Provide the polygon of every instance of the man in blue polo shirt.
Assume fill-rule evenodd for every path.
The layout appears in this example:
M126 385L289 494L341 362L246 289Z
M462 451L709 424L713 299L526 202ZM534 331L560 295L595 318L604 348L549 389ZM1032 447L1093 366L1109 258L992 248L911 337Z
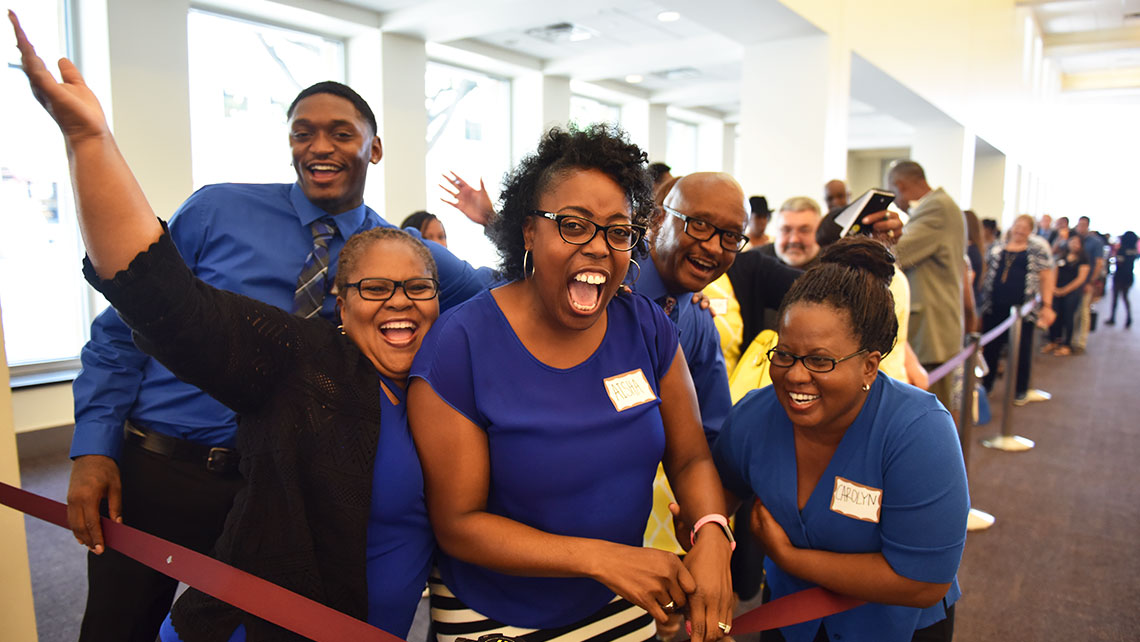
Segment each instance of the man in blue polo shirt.
M68 495L68 519L75 536L93 551L88 557L88 599L79 640L153 641L172 601L177 582L114 551L105 551L98 518L101 503L111 518L207 554L220 533L233 498L243 482L236 468L241 455L233 450L236 428L234 413L193 386L186 385L134 346L128 329L110 308L97 318L81 355L83 369L74 384L76 429L70 454L74 460ZM170 220L171 237L194 274L216 287L247 295L305 316L320 315L335 324L334 294L330 292L340 250L349 236L379 226L391 226L362 202L367 168L381 160L382 150L374 114L360 95L341 83L323 82L301 91L288 110L290 144L297 181L292 184L228 184L205 186L190 197ZM458 303L488 285L490 272L474 270L438 245L428 242L440 272L442 308Z

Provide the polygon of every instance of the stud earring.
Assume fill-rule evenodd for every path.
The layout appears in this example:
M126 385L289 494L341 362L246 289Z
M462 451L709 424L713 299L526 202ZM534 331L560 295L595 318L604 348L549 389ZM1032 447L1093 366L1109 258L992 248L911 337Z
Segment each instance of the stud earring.
M865 392L870 390L870 385L868 384L863 384L862 387L862 391L864 391Z

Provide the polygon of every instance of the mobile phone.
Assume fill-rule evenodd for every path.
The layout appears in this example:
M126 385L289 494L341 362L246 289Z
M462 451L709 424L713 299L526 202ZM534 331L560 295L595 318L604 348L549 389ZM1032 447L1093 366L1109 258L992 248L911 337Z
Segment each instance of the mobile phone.
M895 200L895 195L888 191L872 188L866 192L836 216L835 221L842 229L841 236L860 234L870 235L874 232L872 226L862 224L863 216L885 210Z

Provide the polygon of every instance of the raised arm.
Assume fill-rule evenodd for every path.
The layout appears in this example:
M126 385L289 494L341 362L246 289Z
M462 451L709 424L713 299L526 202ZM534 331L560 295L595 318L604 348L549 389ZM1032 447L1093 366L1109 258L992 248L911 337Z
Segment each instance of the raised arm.
M481 178L479 182L479 189L477 190L452 171L444 174L443 178L446 183L439 183L440 188L444 190L450 198L441 198L442 202L453 207L461 212L474 222L485 227L494 218L495 214L494 207Z
M62 82L57 82L27 39L14 13L9 11L24 69L36 98L56 122L64 136L76 199L80 230L89 256L97 274L102 278L110 278L127 267L132 259L161 237L162 230L141 189L122 156L111 134L99 102L74 65L66 57L58 62Z

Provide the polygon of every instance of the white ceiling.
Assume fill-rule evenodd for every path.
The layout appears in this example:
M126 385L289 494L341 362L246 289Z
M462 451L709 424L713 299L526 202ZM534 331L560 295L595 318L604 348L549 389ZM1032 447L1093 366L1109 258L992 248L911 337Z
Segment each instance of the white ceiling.
M459 48L509 57L534 69L629 92L649 100L719 114L733 121L739 111L739 88L743 46L754 43L818 33L818 29L776 0L560 0L339 0L348 4L380 12L383 29ZM1139 0L1019 0L1018 5L1030 8L1043 33L1043 52L1065 75L1061 87L1076 95L1112 91L1115 96L1127 96L1133 87L1140 95L1140 16ZM875 73L856 56L853 65L852 90L853 103L848 132L852 149L868 146L877 140L893 145L907 139L917 118L929 118L936 110L900 85L883 92L885 74ZM567 22L591 35L579 41L544 39L536 30ZM665 10L681 14L677 21L663 22L657 18ZM640 75L644 80L635 84L625 82L628 74ZM878 104L882 95L895 96L887 105Z

